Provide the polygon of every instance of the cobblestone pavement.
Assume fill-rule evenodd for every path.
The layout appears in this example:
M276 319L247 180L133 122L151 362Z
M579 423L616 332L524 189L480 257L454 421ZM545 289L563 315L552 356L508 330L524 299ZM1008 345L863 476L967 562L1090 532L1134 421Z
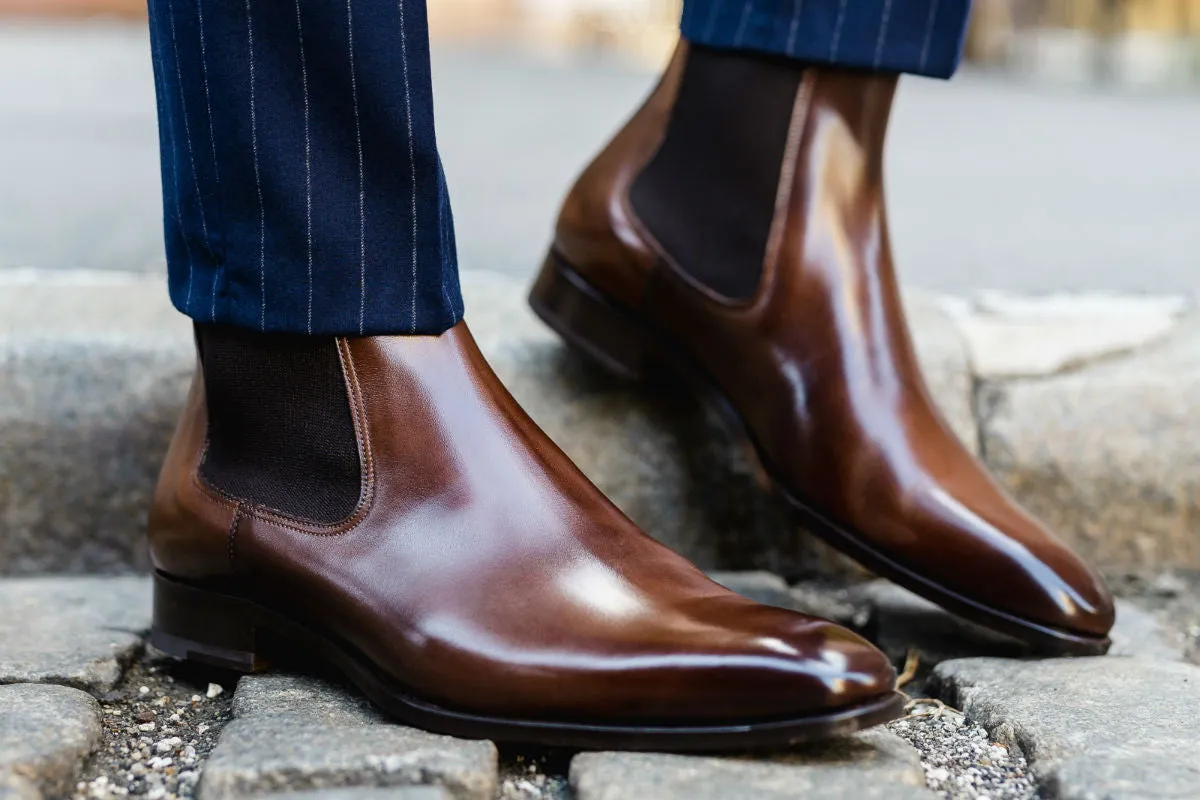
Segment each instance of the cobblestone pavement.
M54 641L76 641L68 659L61 648L40 647L35 636L0 638L6 685L0 685L0 798L99 800L141 796L152 800L303 797L324 800L377 797L548 800L603 798L934 798L957 800L1100 797L1185 797L1194 788L1200 732L1193 710L1200 704L1200 668L1183 660L1178 627L1200 624L1200 582L1173 575L1121 602L1115 638L1129 654L1085 659L1020 660L995 656L1020 654L1011 644L983 636L880 581L847 585L816 583L791 586L767 572L717 574L724 584L762 602L832 616L899 651L905 689L914 698L904 719L855 736L780 752L712 757L535 750L429 734L392 723L335 677L278 672L242 677L168 661L137 645L133 656L118 658L103 633L149 619L145 578L0 578L0 612L9 617L16 597L32 610L23 623ZM78 690L80 660L120 669L114 682L85 681L88 691ZM60 600L66 596L95 611L87 616Z
M1192 292L1200 264L1200 227L1193 224L1196 189L1200 184L1200 155L1194 146L1200 115L1196 96L1073 89L965 72L950 83L904 79L891 128L889 151L890 213L902 276L909 284L952 293L989 287L1018 291L1101 290ZM145 35L137 25L37 26L0 24L0 267L157 269L162 257L153 85ZM531 55L440 47L434 57L438 131L458 222L462 266L528 277L540 261L557 204L573 175L646 91L654 76L614 61L583 58L553 61Z

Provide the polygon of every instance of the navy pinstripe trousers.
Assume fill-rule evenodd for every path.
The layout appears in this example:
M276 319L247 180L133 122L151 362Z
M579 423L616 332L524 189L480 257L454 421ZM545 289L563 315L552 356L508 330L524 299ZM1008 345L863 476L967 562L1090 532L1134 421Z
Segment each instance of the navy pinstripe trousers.
M435 138L426 13L423 0L148 0L159 119L165 237L170 295L177 308L194 319L260 330L332 335L441 333L462 317L451 209ZM716 47L747 49L820 63L948 77L958 65L970 0L686 0L681 33L691 41Z

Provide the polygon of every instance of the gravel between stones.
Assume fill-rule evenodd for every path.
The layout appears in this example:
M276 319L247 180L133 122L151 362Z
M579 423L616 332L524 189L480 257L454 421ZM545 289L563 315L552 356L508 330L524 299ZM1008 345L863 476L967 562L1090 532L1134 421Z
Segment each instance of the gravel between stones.
M1019 749L992 741L985 730L956 710L930 703L923 704L907 717L889 724L887 728L918 749L928 786L946 800L1027 800L1036 796L1036 788L1023 753Z
M133 664L115 689L100 696L102 741L87 763L75 790L74 800L104 800L134 796L157 800L183 800L194 797L203 766L223 725L231 718L233 678L207 670L200 672L173 661L147 657Z

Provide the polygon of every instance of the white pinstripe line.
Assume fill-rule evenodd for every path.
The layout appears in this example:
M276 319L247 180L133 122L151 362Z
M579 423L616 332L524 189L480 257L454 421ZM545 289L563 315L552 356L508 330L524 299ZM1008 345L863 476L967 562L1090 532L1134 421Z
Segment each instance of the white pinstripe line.
M797 35L803 8L803 0L795 0L793 11L793 15L786 47L786 50L789 55L795 55L794 50Z
M259 263L260 279L260 330L265 331L265 321L267 305L265 279L265 210L260 171L257 130L256 95L256 65L254 45L254 32L251 9L251 0L246 0L245 5L247 27L249 58L250 110L252 151L259 213L260 253Z
M360 305L359 336L363 335L365 330L366 274L365 213L365 180L363 148L355 63L352 0L347 0L347 13L349 58L356 136L358 164L360 227Z
M884 44L889 23L892 0L885 0L882 14L880 31L877 39L873 63L874 68L878 68L881 62Z
M939 0L932 0L928 21L920 58L919 67L921 73L925 71L930 48L933 29L938 9Z
M404 0L398 0L400 19L401 49L406 106L409 162L411 170L411 196L410 211L412 219L412 246L411 319L410 332L416 333L416 303L418 268L417 238L418 234L417 211L417 183L414 147L414 136L407 50L407 35L406 30Z
M191 137L178 47L175 21L172 4L167 2L177 78L179 84L181 109L184 123L185 135L198 206L206 247L212 255L203 201L195 162L193 142ZM187 298L185 304L190 311L193 286L192 273L189 268L189 285ZM182 229L182 216L180 211L180 223Z
M312 191L311 168L312 164L310 122L310 101L308 87L308 77L303 35L300 0L295 0L304 100L306 172L307 257L308 285L307 333L312 334L313 290L313 237L312 214Z
M748 23L751 10L751 2L748 0L745 4L739 21L739 25L734 38L734 46L741 46L746 28Z
M175 148L175 136L174 121L169 108L165 108L163 116L166 122L166 133L171 143L168 148L172 171L172 179L175 217L188 259L188 292L184 305L190 312L190 306L194 269L194 256L191 249L189 240L184 230L179 195L179 175L178 164L174 154ZM166 74L160 47L155 48L154 56L158 66L158 79L165 88ZM157 12L153 17L157 22ZM155 4L151 2L150 7L154 8Z
M709 43L715 29L715 25L721 5L721 0L714 0L712 9L707 22L703 36L705 40L705 45Z
M835 26L832 37L830 56L830 60L836 60L838 49L840 45L840 38L844 22L846 7L846 0L840 0L838 15L835 22Z
M443 171L439 158L439 231L442 250L442 266L441 285L443 297L451 316L452 324L458 323L457 314L447 292L445 278L446 261L445 256L449 252L446 221L440 212L449 206L448 197L448 191L445 184Z
M218 160L215 145L215 135L207 68L207 49L202 6L203 0L197 0L198 30L200 41L202 76L205 94L206 108L215 180L219 191L221 182ZM218 281L214 276L213 289L211 301L211 318L215 323L216 317L215 309ZM219 276L219 268L217 272Z

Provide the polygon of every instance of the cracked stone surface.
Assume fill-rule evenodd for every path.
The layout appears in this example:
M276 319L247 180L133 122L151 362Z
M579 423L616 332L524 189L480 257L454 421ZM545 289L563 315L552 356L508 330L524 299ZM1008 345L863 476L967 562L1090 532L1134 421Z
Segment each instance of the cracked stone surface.
M934 682L943 699L986 728L999 741L1021 747L1045 798L1065 800L1194 797L1200 769L1200 716L1200 668L1187 664L1146 659L1109 657L1053 660L1034 662L983 658L948 661L935 668Z
M25 684L0 686L0 798L7 800L36 800L42 797L60 797L67 794L84 759L99 739L98 705L92 697L82 691L68 687Z
M301 791L334 788L385 788L430 785L443 787L455 800L484 800L492 797L498 787L498 754L492 742L461 740L391 724L361 696L318 679L282 675L248 676L240 680L234 699L234 718L223 730L200 781L201 800L215 800L271 794L283 790Z
M1193 523L1200 511L1195 485L1200 481L1200 451L1194 431L1200 412L1200 316L1192 315L1180 321L1170 336L1131 355L1099 362L1074 372L1042 379L989 384L981 394L983 442L986 463L1024 505L1100 569L1114 574L1151 573L1171 568L1200 569L1200 540Z
M62 577L54 578L17 578L0 581L0 683L59 683L95 693L109 691L120 678L122 666L132 660L142 648L141 633L150 627L151 591L149 579L137 577Z
M900 800L935 797L928 792L917 752L902 739L882 729L873 729L853 736L818 744L797 747L794 751L770 758L689 756L658 754L605 752L580 754L571 761L570 780L578 800L625 800L629 798L655 798L659 800L722 800L733 797L834 799L883 798Z
M989 291L969 300L957 299L942 303L951 311L966 340L976 378L989 379L1046 376L1084 366L1098 360L1133 351L1167 336L1191 303L1188 297L1102 294L1049 295L1029 297Z

